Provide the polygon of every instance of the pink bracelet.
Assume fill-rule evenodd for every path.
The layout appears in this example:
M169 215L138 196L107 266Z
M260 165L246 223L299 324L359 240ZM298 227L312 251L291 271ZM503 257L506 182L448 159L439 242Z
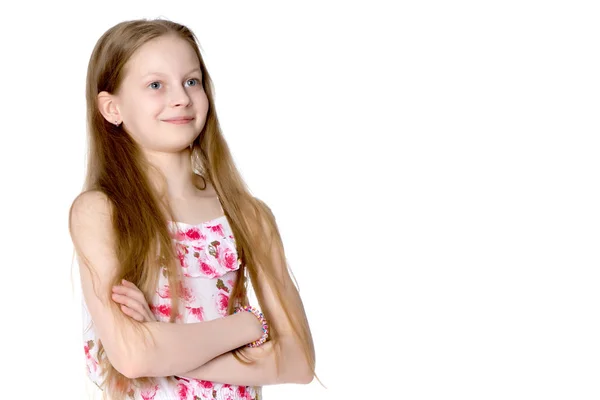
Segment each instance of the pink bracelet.
M257 347L265 343L268 337L269 329L267 322L262 312L257 309L253 307L248 305L249 306L237 307L235 310L234 314L243 311L247 311L252 313L258 318L262 325L263 334L261 338L251 343L247 344L247 347Z

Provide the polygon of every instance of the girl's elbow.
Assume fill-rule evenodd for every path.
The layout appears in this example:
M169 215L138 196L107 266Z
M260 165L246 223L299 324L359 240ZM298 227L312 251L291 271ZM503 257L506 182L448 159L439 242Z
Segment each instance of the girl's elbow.
M288 367L288 369L284 375L278 377L277 383L307 384L311 383L314 378L314 373L308 365L304 365L296 362L293 366Z
M129 358L125 356L113 357L108 356L109 360L112 366L120 373L129 379L136 379L144 376L139 365L133 358Z
M108 357L110 362L116 370L129 379L137 379L143 377L149 376L150 372L147 367L149 365L147 357L147 353L143 351L129 347L129 348L121 350L118 355L114 355L113 357Z
M312 382L314 375L311 373L294 372L296 373L291 373L287 375L283 380L281 376L277 379L273 382L276 384L308 384Z
M132 363L125 363L119 367L115 366L115 367L120 373L129 379L137 379L143 376L140 372L138 368Z
M295 346L286 347L287 353L283 357L285 368L285 383L304 384L310 384L314 378L314 362L310 362L305 358L303 348L297 345Z
M296 384L309 384L313 381L314 377L314 373L313 372L310 368L306 367L307 368L298 369L300 370L296 372L294 379Z
M305 376L304 384L311 384L315 377L314 371L312 370L311 370Z

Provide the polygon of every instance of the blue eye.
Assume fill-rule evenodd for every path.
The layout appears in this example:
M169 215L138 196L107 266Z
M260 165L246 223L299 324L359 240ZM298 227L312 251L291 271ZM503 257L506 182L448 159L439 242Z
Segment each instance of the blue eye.
M159 89L161 84L159 83L161 82L153 82L148 85L148 87L149 87L153 89Z
M199 84L199 80L194 78L190 79L189 79L185 82L190 86L195 86ZM191 82L193 82L192 84L188 84Z

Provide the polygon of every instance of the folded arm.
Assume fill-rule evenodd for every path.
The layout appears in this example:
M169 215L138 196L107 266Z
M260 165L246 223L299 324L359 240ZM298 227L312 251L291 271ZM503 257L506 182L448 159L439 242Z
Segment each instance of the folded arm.
M97 333L112 365L124 375L130 378L170 376L179 374L202 365L220 355L259 338L262 333L260 323L251 313L242 313L206 322L179 324L159 322L148 322L143 324L151 334L154 340L149 340L135 325L140 323L123 315L117 305L110 300L111 286L118 272L119 263L116 256L111 214L112 210L109 199L100 192L87 192L77 198L72 207L70 218L71 237L78 251L78 258L84 299L93 321Z
M222 355L197 368L182 375L187 377L231 384L257 386L286 383L310 383L315 375L303 351L305 344L311 349L314 359L314 348L311 336L309 331L309 343L299 343L294 334L290 323L268 280L260 271L257 275L257 281L261 286L263 295L262 308L271 319L268 323L276 327L278 334L279 352L273 351L273 342L268 342L257 348L245 348L244 352L256 362L249 364L244 364L234 358L233 353L229 352ZM296 320L306 320L304 308L298 291L291 278L286 265L282 263L285 259L277 246L271 246L271 260L282 296L290 300L287 304L292 304L291 313ZM265 237L269 238L272 233L264 224ZM252 314L244 311L243 314Z
M250 364L243 364L234 357L232 352L228 352L189 372L182 375L186 377L243 386L259 386L288 383L307 384L313 380L313 373L305 366L305 358L300 348L292 343L287 343L279 355L273 350L272 342L268 342L257 348L248 348L243 352L254 362ZM289 339L281 339L284 341Z

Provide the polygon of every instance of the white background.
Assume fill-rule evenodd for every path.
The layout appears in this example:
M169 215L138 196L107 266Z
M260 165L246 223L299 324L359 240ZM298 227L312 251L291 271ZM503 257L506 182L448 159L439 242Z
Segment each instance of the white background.
M164 17L188 25L197 35L216 90L216 105L221 124L238 166L253 193L271 206L279 222L290 264L298 280L315 340L320 383L266 387L265 399L598 399L600 395L599 263L600 253L599 126L600 16L592 1L518 1L494 2L468 1L370 2L206 2L202 1L20 2L1 6L0 170L2 182L2 261L0 367L1 399L83 399L85 383L77 276L71 282L72 247L67 227L68 208L83 184L85 141L84 81L89 56L96 41L107 28L125 19Z

